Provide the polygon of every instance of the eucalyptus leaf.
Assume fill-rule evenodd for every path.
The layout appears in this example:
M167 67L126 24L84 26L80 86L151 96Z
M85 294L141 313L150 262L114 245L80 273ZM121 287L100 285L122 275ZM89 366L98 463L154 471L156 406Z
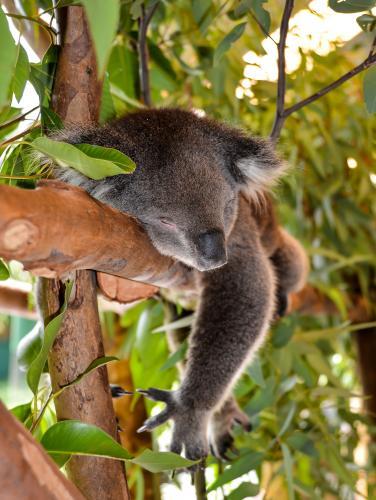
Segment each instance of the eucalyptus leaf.
M176 469L181 468L187 468L198 462L196 462L189 460L181 456L171 452L157 452L147 449L145 449L141 454L131 460L132 463L139 465L145 469L153 473Z
M64 302L60 310L59 314L50 321L45 328L44 333L42 346L40 351L36 358L32 362L27 373L27 384L35 395L37 392L40 378L47 360L48 354L51 348L62 323L72 289L73 285L73 281L67 281L65 285L65 291Z
M8 268L2 259L0 259L0 281L2 281L8 279L10 276Z
M213 64L214 66L218 64L225 53L229 50L233 43L234 43L241 37L244 32L247 23L240 23L233 28L220 42L215 50L213 60Z
M10 32L8 22L1 6L0 7L0 38L1 42L0 59L0 111L8 101L9 91L17 60L18 52L13 38Z
M376 4L376 0L329 0L329 6L335 11L341 13L354 13L364 11L373 8Z
M229 482L257 468L261 463L264 457L264 454L259 452L250 452L240 458L234 462L227 468L223 472L208 488L207 491L208 493Z
M91 34L94 42L97 57L99 74L103 75L117 29L119 18L120 4L119 0L108 0L104 1L100 0L81 0L87 15Z
M130 173L134 171L135 165L133 161L121 152L111 148L106 148L99 146L83 144L73 146L64 142L52 140L46 137L37 137L30 145L35 149L49 157L61 167L71 167L90 178L96 180L111 176Z
M71 382L66 384L62 386L61 387L58 391L60 393L67 388L72 386L78 383L86 376L98 368L107 364L113 361L117 361L120 360L116 357L112 356L103 356L105 357L100 357L91 362L87 368Z
M363 85L364 97L367 109L369 113L376 113L376 66L371 66L365 73L363 81Z
M289 500L294 500L295 498L293 483L293 462L290 450L288 446L283 442L281 445L283 457L285 476L287 484L288 492L288 496Z

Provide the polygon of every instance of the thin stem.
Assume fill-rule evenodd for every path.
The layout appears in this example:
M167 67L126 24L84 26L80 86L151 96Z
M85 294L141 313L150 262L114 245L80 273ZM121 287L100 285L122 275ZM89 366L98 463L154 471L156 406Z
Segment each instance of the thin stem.
M0 126L0 130L1 130L10 126L20 121L21 121L27 116L34 111L39 108L39 105L38 105L24 113L8 121L1 124Z
M194 474L194 481L196 497L197 500L205 500L207 499L206 490L205 467L205 461L203 460L197 467L197 468Z
M141 98L142 102L148 107L152 106L150 87L149 62L149 57L147 45L147 30L153 16L159 5L159 2L157 2L146 11L144 5L142 5L141 12L141 16L139 22L138 48L139 56L139 72L140 76Z
M277 94L277 105L274 123L270 137L274 141L278 138L284 121L283 115L285 102L286 81L285 62L285 52L286 40L288 32L289 21L291 16L294 5L294 0L286 0L281 23L280 32L280 38L278 44L278 71Z
M250 10L250 14L263 33L266 37L271 39L276 46L278 46L278 42L276 42L276 41L264 27L255 14L251 11Z
M36 128L41 124L37 123L34 123L34 124L26 129L20 133L0 143L0 148L8 144L11 144L18 140L20 138L26 135L31 132L34 128Z
M315 101L325 95L332 90L338 87L351 78L356 75L365 70L376 63L376 54L372 54L374 55L369 56L360 64L330 84L303 100L288 108L284 110L283 115L283 120L285 119L294 112L311 103Z

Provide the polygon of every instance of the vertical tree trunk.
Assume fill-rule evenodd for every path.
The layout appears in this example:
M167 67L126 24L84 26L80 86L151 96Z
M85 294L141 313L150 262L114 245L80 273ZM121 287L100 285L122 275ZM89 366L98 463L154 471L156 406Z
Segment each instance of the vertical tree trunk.
M66 123L85 124L96 122L98 118L101 89L101 85L97 79L95 55L83 9L79 7L68 7L61 12L59 29L62 44L52 98L53 108ZM95 275L92 271L78 271L76 275L75 287L61 328L49 356L49 365L52 383L54 389L75 379L96 358L104 355L104 351L98 314ZM98 426L117 439L116 422L108 382L107 369L103 367L97 370L73 387L66 390L56 401L57 419L78 419ZM129 498L124 466L120 461L91 457L73 457L67 465L68 475L87 499L107 499L120 500ZM54 280L43 280L41 287L41 303L45 319L53 316L59 308L63 284Z

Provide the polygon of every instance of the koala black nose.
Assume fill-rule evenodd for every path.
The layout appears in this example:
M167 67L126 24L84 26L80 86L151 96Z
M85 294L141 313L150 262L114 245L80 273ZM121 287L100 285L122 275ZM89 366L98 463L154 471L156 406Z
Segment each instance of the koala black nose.
M224 265L227 261L227 255L224 235L222 231L214 229L199 234L197 246L199 255L198 254L198 259L200 266L203 270L209 270Z

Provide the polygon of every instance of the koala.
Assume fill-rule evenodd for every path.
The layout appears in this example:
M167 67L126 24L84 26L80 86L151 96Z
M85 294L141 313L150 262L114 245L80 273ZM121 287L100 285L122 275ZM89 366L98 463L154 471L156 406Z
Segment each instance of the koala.
M188 357L184 368L180 387L173 392L153 388L139 391L148 398L165 403L165 408L158 414L149 418L138 431L150 431L169 420L173 421L171 451L184 454L188 459L197 460L206 456L210 450L222 458L232 443L231 429L238 422L247 430L251 429L249 420L231 396L231 390L242 370L262 343L273 319L286 313L289 292L300 290L307 274L307 260L300 244L279 227L267 189L284 173L285 165L277 156L268 140L253 137L237 129L180 109L150 109L131 113L106 125L87 128L67 128L54 137L72 143L88 143L117 149L132 158L138 166L133 174L110 177L99 181L91 180L71 169L55 167L55 176L62 180L82 187L92 196L137 219L161 254L170 256L196 271L199 296L197 313L190 337Z

